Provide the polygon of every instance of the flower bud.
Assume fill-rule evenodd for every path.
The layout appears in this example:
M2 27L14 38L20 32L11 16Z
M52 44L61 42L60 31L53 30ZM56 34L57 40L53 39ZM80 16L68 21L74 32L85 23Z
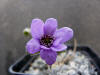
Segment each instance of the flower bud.
M30 36L30 28L25 28L23 31L24 35L26 36Z

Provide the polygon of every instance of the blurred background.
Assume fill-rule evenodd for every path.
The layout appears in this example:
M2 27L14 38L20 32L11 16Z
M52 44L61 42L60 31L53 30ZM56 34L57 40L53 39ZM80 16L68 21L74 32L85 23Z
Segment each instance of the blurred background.
M25 27L29 27L32 19L37 17L44 20L44 22L47 18L51 18L52 17L58 19L59 27L67 26L73 28L73 29L75 32L75 37L77 38L78 44L90 46L99 56L100 52L100 14L100 0L0 0L0 75L8 75L8 67L12 64L19 58L25 54L25 44L28 39L24 37L23 33L22 32Z

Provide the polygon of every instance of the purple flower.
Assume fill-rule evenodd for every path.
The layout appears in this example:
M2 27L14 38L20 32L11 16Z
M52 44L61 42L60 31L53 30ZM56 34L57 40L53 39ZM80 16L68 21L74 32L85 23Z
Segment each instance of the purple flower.
M33 19L31 25L31 31L32 39L29 41L28 42L26 45L26 47L27 51L31 54L33 54L37 52L40 52L40 55L43 60L45 60L45 61L48 65L52 65L56 60L57 54L56 52L65 50L67 47L64 43L69 40L73 37L73 30L70 28L66 27L60 28L62 29L57 29L58 24L56 19L52 18L48 18L50 19L47 19L45 23L40 19Z

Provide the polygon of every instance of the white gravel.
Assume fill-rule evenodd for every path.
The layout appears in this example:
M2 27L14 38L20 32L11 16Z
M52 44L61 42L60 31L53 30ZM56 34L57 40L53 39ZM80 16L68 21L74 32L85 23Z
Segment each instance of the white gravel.
M66 64L65 63L62 67L59 65L53 65L52 68L52 74L49 75L53 75L54 72L54 75L97 75L97 71L95 71L96 69L94 65L93 64L92 65L90 61L91 59L84 54L78 51L75 53L75 54L74 58ZM47 72L46 68L47 70L47 66L43 60L39 57L37 60L34 60L36 61L31 64L32 66L29 67L29 70L25 71L25 73L29 73L35 75L33 74L38 75L42 75L40 74L44 75L44 72ZM58 54L57 61L62 60L62 59L65 54L66 53L61 53L59 56ZM68 53L69 54L71 55L72 53L71 49ZM59 70L60 68L60 72Z

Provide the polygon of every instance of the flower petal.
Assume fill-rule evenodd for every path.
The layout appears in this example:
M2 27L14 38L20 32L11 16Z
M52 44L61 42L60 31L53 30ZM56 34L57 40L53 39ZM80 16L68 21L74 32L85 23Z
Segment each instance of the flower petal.
M33 19L31 25L31 31L32 37L37 39L38 38L39 39L44 33L43 29L44 25L43 21L39 19Z
M59 45L55 47L51 47L52 50L55 51L61 51L66 50L67 46L64 44L59 44Z
M60 29L55 32L54 37L56 38L55 42L57 39L60 39L59 43L63 43L69 40L73 37L73 30L71 28L67 27L64 27Z
M57 38L53 43L53 46L58 46L62 40L61 38Z
M40 45L37 40L33 39L32 39L29 41L28 42L26 45L26 48L29 53L32 54L33 54L40 51Z
M41 45L40 48L42 49L49 50L51 49L45 46Z
M53 18L50 18L46 20L44 27L44 34L46 35L50 35L54 34L55 30L56 32L57 24L57 20Z
M49 50L41 50L40 53L41 58L44 60L45 60L48 65L52 65L56 60L57 54L55 51Z

